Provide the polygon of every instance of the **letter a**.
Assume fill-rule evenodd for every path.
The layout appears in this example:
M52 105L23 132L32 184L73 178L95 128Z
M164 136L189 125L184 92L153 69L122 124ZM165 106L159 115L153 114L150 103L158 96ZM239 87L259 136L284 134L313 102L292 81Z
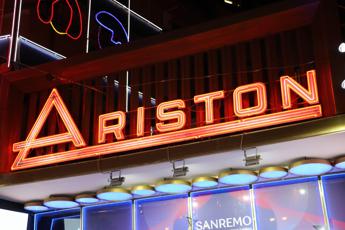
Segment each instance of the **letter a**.
M13 152L19 152L11 168L13 170L20 168L21 163L24 161L30 152L31 149L48 146L69 142L73 142L76 147L81 147L86 145L86 144L80 132L74 122L69 112L57 90L58 89L53 89L42 109L35 123L25 141L13 144ZM53 107L55 107L65 126L67 130L67 132L39 138L37 138L45 122Z

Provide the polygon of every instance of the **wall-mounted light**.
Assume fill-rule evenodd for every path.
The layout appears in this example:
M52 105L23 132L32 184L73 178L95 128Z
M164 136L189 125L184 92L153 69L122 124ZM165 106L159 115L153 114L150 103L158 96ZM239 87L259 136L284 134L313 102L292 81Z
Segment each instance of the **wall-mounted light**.
M266 179L279 179L284 177L288 175L288 171L286 168L278 166L267 166L269 167L264 167L259 170L259 176Z
M24 209L32 212L39 212L48 211L49 209L49 208L43 205L43 201L32 201L25 203L24 208Z
M303 176L311 176L324 174L328 172L333 168L331 164L328 160L322 159L304 159L295 162L290 165L290 167L289 172L296 175Z
M102 189L97 192L97 198L102 200L111 201L123 201L128 200L132 198L132 195L130 191L124 188L117 187L113 187L109 186Z
M99 202L99 199L97 198L95 193L84 193L80 194L75 197L75 201L82 204L93 204Z
M190 191L192 188L191 184L188 181L180 179L175 179L171 178L173 179L166 179L159 181L155 187L155 190L159 192L171 194L185 193Z
M260 163L261 157L259 154L258 156L258 152L256 147L252 148L249 148L243 149L244 158L245 166L251 166L258 165Z
M219 173L218 181L224 184L231 185L245 185L250 184L255 182L258 178L256 173L250 170L242 169L235 170L229 169L231 170L225 170Z
M179 177L186 176L189 170L187 166L185 166L185 160L176 160L178 161L173 161L172 164L173 170L172 168L173 176L174 177ZM179 163L180 165L180 166L178 165Z
M197 177L192 180L192 185L196 187L202 188L206 188L213 187L218 185L218 180L216 178L209 176L199 176L201 177Z
M50 208L56 209L60 209L73 208L77 207L80 205L76 202L75 202L73 198L69 196L59 195L53 195L48 198L49 199L44 200L44 205Z
M156 193L153 187L149 185L136 185L138 186L134 186L131 190L131 191L133 195L142 196L150 196L155 194Z

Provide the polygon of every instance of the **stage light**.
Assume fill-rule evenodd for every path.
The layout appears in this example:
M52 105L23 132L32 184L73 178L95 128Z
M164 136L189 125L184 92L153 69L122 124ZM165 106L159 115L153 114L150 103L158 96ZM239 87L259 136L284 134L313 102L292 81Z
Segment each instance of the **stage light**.
M233 5L231 4L233 4L235 3L231 0L224 0L225 3Z
M57 209L61 209L74 208L79 206L79 204L72 199L74 198L67 196L59 196L52 195L54 196L50 196L48 199L44 200L44 205L50 208Z
M303 176L311 176L324 174L328 172L332 169L332 166L328 160L320 159L304 159L295 162L290 165L290 169L289 172L296 175Z
M153 187L149 185L136 185L138 186L134 186L131 191L133 195L142 196L150 196L155 194L155 191Z
M264 167L259 170L259 176L266 179L279 179L284 177L287 176L288 172L288 170L286 168L277 166L267 166L269 167Z
M341 84L341 88L344 89L345 89L345 80L343 80Z
M95 193L82 193L84 194L80 194L75 197L75 201L82 204L93 204L99 202L99 199L97 198Z
M24 209L32 212L39 212L48 211L49 209L49 208L43 205L43 201L32 201L25 203L24 208Z
M341 156L343 157L340 157L335 160L335 167L342 169L345 169L345 156Z
M197 177L192 180L192 185L196 187L202 188L206 188L213 187L218 185L218 182L216 178L209 176L200 176L202 177Z
M192 188L190 182L180 179L165 179L163 180L158 182L156 186L155 185L155 190L159 192L171 194L185 193L190 191Z
M224 184L231 185L245 185L250 184L255 182L258 178L256 173L252 171L244 169L241 169L237 170L225 170L221 172L220 172L218 181Z
M339 45L338 50L340 53L344 53L345 51L345 43L343 42Z
M114 187L110 186L102 189L97 192L97 198L102 200L111 201L123 201L128 200L132 198L132 195L129 190L125 189L126 188Z

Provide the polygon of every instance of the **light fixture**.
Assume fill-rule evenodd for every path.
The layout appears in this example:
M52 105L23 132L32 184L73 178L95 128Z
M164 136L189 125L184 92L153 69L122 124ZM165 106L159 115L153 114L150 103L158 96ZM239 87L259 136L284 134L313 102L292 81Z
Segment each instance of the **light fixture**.
M24 208L26 210L34 212L41 212L49 210L49 208L43 205L43 201L32 201L25 203Z
M72 197L60 195L53 195L48 198L49 199L44 200L44 205L50 208L56 209L73 208L78 207L79 205L78 203L74 201Z
M205 188L213 187L218 185L218 182L216 178L209 176L199 176L201 177L197 177L192 180L192 185L196 187Z
M173 167L172 171L173 173L173 177L179 177L186 176L186 174L187 174L189 170L187 166L185 166L185 160L176 160L171 162ZM180 163L180 165L178 168L178 163Z
M344 53L345 51L345 43L343 42L339 45L338 50L340 53Z
M114 187L110 186L102 189L97 192L97 198L102 200L111 201L123 201L128 200L132 198L132 195L129 190L125 189L126 188Z
M190 182L180 179L165 179L160 181L159 181L155 187L155 190L159 192L165 193L174 194L189 192L192 188Z
M150 196L155 194L155 191L153 187L149 185L136 185L138 186L134 186L131 191L133 195L142 196Z
M266 179L279 179L284 177L287 176L288 172L288 170L286 168L278 166L267 166L269 167L264 167L259 170L259 176Z
M344 79L341 83L341 88L344 89L345 89L345 81Z
M335 160L335 167L342 169L345 169L345 156L341 156L343 157L340 157Z
M229 170L225 170L220 172L218 181L224 184L231 185L245 185L250 184L256 181L257 181L258 178L256 173L252 171L244 169L233 170L231 169Z
M225 3L230 4L232 5L233 3L233 1L231 0L224 0Z
M256 147L252 148L249 148L243 149L244 158L245 166L251 166L258 165L260 163L261 157L259 154L258 156L258 152Z
M99 199L97 198L95 193L84 193L80 194L75 197L75 201L82 204L93 204L99 202Z
M296 175L303 176L308 176L319 175L324 174L328 172L332 169L332 165L331 164L328 160L322 159L304 159L295 162L290 165L290 167L289 172Z

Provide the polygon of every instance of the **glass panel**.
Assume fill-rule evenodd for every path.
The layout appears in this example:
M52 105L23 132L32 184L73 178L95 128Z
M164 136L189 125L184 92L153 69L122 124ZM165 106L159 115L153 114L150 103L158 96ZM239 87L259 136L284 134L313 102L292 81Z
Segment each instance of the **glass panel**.
M306 178L308 179L303 179L284 181L254 185L255 200L257 221L258 223L258 229L266 230L268 229L272 230L277 229L286 230L301 229L305 230L310 229L322 229L324 226L324 220L317 178Z
M344 203L345 185L345 174L338 175L334 175L326 176L322 177L323 184L325 196L326 204L328 212L328 216L331 228L331 229L336 230L341 230L345 229L345 207Z
M193 229L198 230L207 230L211 229L228 230L249 230L253 229L252 222L251 205L249 187L247 187L224 189L219 189L211 191L192 193Z
M60 211L56 211L37 214L35 216L35 226L34 230L48 230L46 229L55 230L79 230L81 229L80 224L80 210L79 208L77 209L73 209Z
M62 58L54 58L55 52L60 57L68 57L84 53L86 48L86 37L88 13L88 0L59 1L41 0L20 0L19 2L21 6L20 13L20 20L18 38L18 43L16 61L24 65L34 65L41 64L42 60L46 62ZM28 58L32 58L32 54L37 56L40 51L42 57L37 58L37 63L33 61L27 62ZM26 46L30 44L30 49Z
M92 206L83 208L83 230L99 230L101 225L102 230L132 230L132 202L125 202L123 203L118 203L102 205Z
M136 229L139 230L187 230L191 228L189 228L188 205L188 198L187 194L182 196L178 196L160 197L155 198L143 199L135 201L136 207Z

